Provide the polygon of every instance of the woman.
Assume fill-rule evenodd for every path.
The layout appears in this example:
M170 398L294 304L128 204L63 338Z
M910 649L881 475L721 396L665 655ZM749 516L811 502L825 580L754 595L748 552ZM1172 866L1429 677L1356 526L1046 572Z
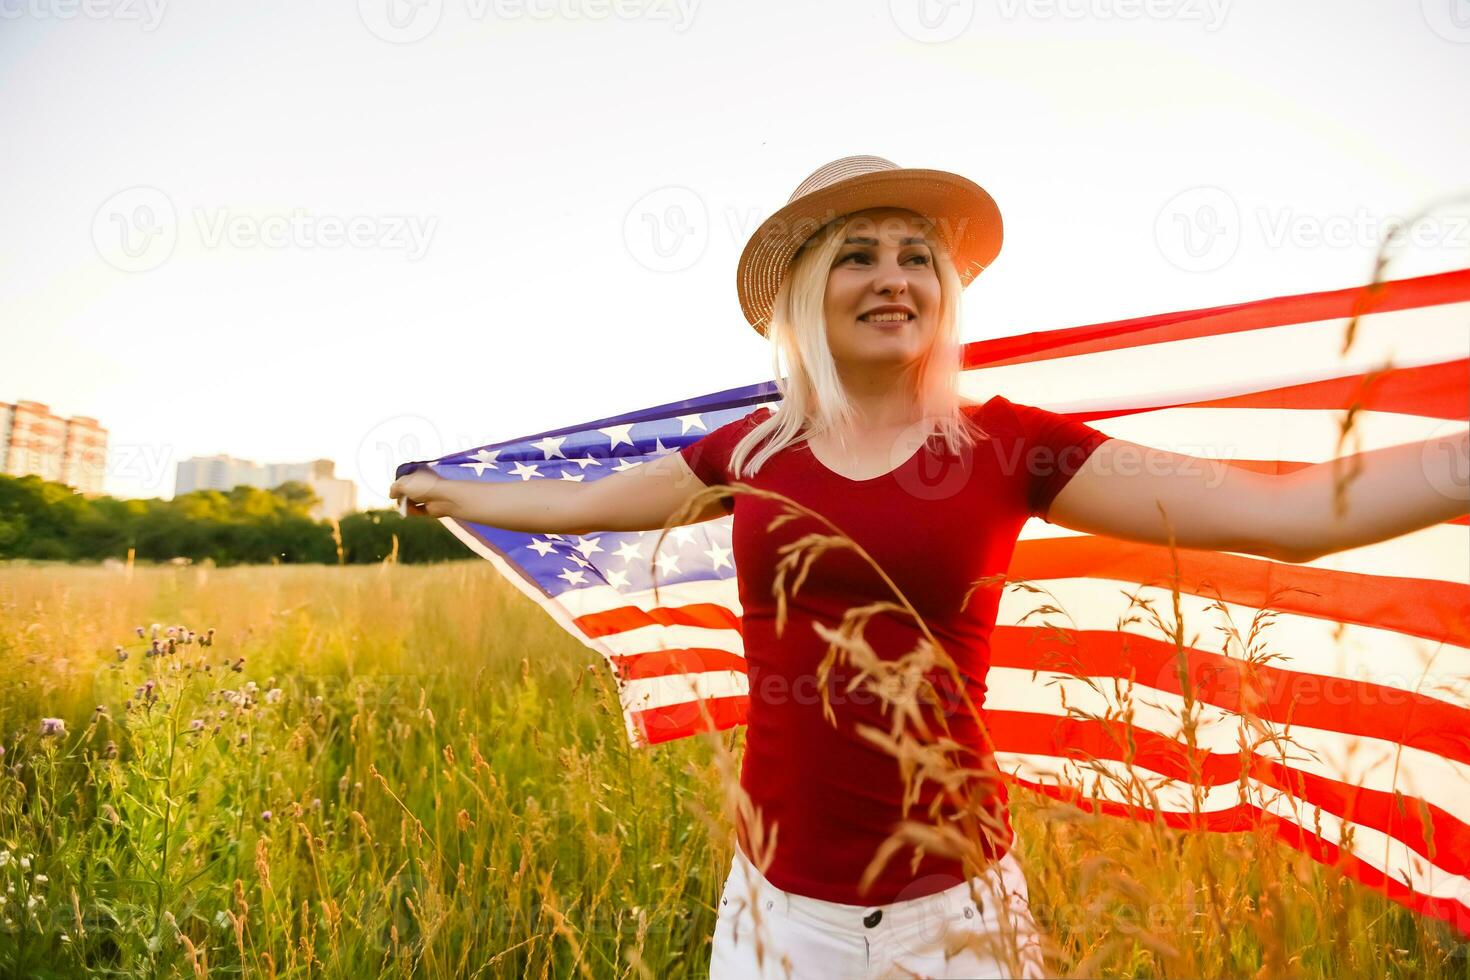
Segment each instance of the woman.
M395 482L391 494L424 505L426 512L526 532L577 533L660 529L703 486L740 483L779 494L819 513L864 548L889 581L849 550L821 554L782 611L775 604L780 546L829 529L805 517L772 527L782 503L754 493L725 496L694 515L696 522L734 514L732 534L750 692L741 786L750 804L719 905L711 977L1041 976L1040 948L987 739L967 704L980 705L1000 590L970 586L1006 570L1021 526L1031 516L1080 531L1140 541L1298 561L1417 530L1470 511L1470 492L1447 495L1435 487L1455 486L1453 452L1470 456L1470 435L1365 453L1342 516L1335 516L1332 466L1323 463L1281 478L1232 467L1222 476L1186 457L1109 438L1090 426L995 395L980 403L960 398L958 313L961 290L999 253L1001 217L988 193L963 177L863 156L843 158L819 169L753 234L740 259L737 286L746 319L771 342L782 402L719 428L673 454L592 483L488 484L443 480L423 469ZM893 585L906 597L962 675L942 719L947 735L970 753L964 785L917 787L872 732L892 730L885 702L851 686L852 664L822 671L827 642L817 629L834 627L849 608L895 599ZM925 814L938 827L955 817L981 842L980 860L961 859L952 847L884 849L902 822ZM873 649L897 655L915 649L920 633L911 618L879 615L863 634Z

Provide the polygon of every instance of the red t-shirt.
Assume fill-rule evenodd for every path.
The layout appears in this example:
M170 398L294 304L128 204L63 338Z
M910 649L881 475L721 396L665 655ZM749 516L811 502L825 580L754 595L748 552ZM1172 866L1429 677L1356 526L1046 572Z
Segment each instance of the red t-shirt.
M858 734L858 724L889 730L892 721L873 692L845 690L854 668L838 662L827 683L836 728L824 717L816 673L827 649L812 622L836 630L846 609L877 601L898 601L879 576L851 549L829 550L813 563L797 595L789 596L794 573L787 575L787 621L778 637L773 583L781 546L811 532L832 532L802 514L769 533L766 526L782 512L780 502L736 493L723 501L733 515L732 540L750 692L741 784L776 839L775 858L765 874L775 886L793 893L844 904L877 905L929 895L964 881L961 862L926 853L915 871L912 848L903 847L865 894L857 890L863 871L902 816L903 783L897 760ZM895 470L869 480L848 480L819 463L804 441L784 448L743 484L779 493L823 515L867 551L910 601L959 668L972 704L983 706L989 643L1003 586L977 587L966 609L960 605L976 579L1006 573L1023 522L1045 515L1052 500L1106 435L1080 421L998 397L964 409L991 437L953 456L936 436ZM681 448L690 469L707 485L734 483L727 468L735 444L772 410L763 407ZM933 675L952 710L945 713L951 737L974 751L961 764L993 771L993 755L948 678ZM864 635L878 655L889 660L913 650L923 635L911 619L883 612L869 622ZM989 856L1001 858L1012 840L1003 782L975 781L970 792L1004 829ZM937 786L927 780L907 817L924 821ZM742 848L750 853L746 827L736 828Z

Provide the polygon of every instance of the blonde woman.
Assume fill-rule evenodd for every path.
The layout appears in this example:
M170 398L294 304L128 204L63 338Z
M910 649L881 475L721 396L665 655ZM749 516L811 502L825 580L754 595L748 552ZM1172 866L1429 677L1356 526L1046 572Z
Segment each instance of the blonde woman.
M858 155L820 167L752 236L741 257L736 286L747 321L770 342L782 399L649 464L590 483L494 484L443 480L422 469L394 483L391 495L424 505L426 512L528 533L657 530L702 486L738 482L779 493L819 512L862 546L914 605L964 676L944 721L979 775L938 812L980 821L984 866L909 848L887 861L865 889L863 873L905 814L900 761L857 733L860 726L891 727L879 699L846 690L851 671L839 667L818 691L818 666L827 649L813 625L836 627L847 609L894 598L888 585L850 551L829 551L813 564L778 633L772 585L780 546L823 528L804 517L768 530L781 504L755 495L727 495L695 516L696 522L731 515L750 697L741 782L760 824L736 826L737 845L718 907L711 977L1042 977L1041 949L990 748L959 695L982 705L999 589L968 590L979 578L1005 573L1021 527L1031 516L1087 533L1166 545L1171 524L1177 545L1297 561L1410 532L1470 512L1470 493L1449 496L1434 487L1453 485L1454 452L1470 456L1467 434L1443 440L1447 453L1406 445L1365 454L1343 517L1334 517L1331 467L1306 468L1287 479L1229 467L1223 478L1186 457L1113 439L1085 424L993 394L981 403L960 397L958 315L962 288L995 259L1002 242L1000 213L986 191L961 176ZM907 653L920 639L915 623L884 614L870 621L864 636L882 655ZM908 816L927 814L938 785L928 783ZM1112 465L1125 454L1150 465ZM836 720L824 718L824 693Z

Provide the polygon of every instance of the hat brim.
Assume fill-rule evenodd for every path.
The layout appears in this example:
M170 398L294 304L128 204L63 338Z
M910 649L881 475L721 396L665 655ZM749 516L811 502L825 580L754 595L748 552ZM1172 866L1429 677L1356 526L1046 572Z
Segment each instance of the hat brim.
M1001 248L1003 233L1001 214L993 198L980 186L962 176L945 171L903 168L856 175L812 192L781 208L762 223L745 245L737 267L737 290L745 319L764 337L776 296L791 261L802 245L828 222L847 214L876 207L895 207L911 210L930 220L949 251L964 287L993 262Z

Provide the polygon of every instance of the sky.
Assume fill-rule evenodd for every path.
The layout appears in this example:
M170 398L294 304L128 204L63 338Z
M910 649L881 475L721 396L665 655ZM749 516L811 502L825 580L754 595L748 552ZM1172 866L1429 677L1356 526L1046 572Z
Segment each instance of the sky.
M962 334L969 340L1362 284L1391 222L1413 219L1390 278L1470 267L1470 3L1465 0L740 0L253 0L249 5L176 0L0 0L0 401L40 400L62 415L92 415L111 433L106 491L119 496L170 496L177 461L218 452L269 463L328 457L359 486L360 505L381 505L394 462L422 459L772 378L769 348L741 316L733 284L746 237L822 163L856 153L962 174L989 190L1005 216L1005 244L997 261L967 289Z

